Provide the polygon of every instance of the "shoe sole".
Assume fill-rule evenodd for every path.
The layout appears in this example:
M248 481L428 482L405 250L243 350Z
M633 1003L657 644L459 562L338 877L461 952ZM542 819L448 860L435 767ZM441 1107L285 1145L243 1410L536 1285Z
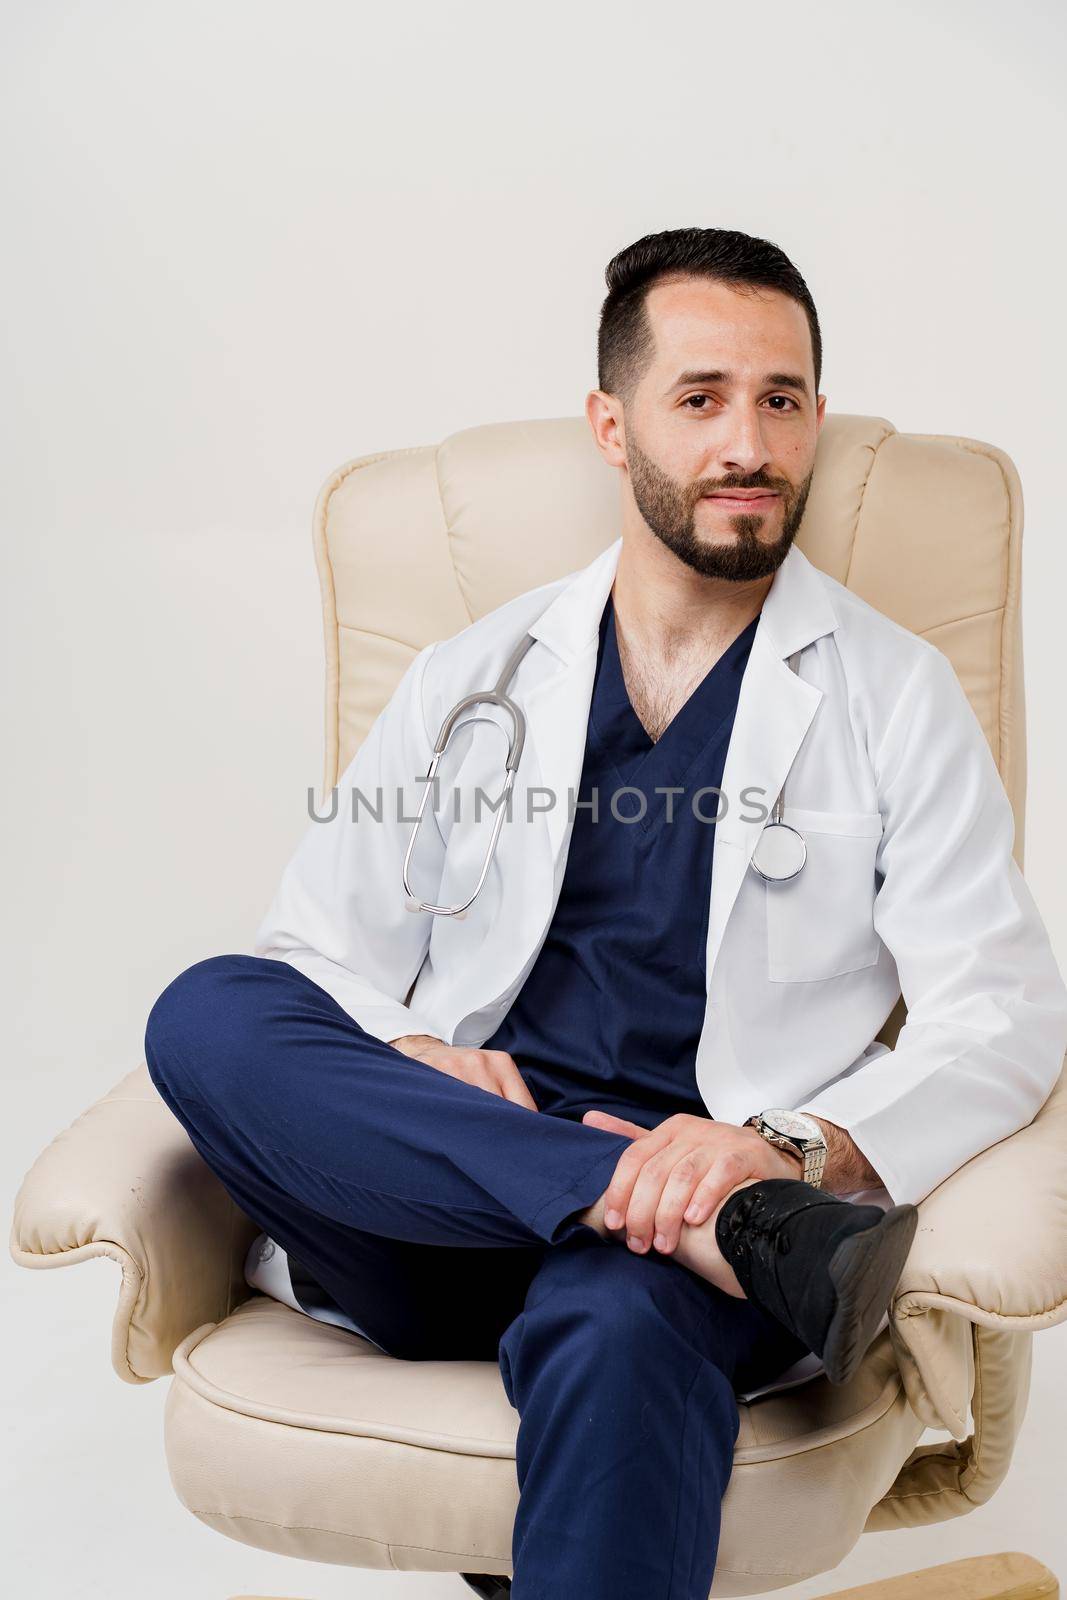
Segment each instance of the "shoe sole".
M829 1260L828 1271L836 1290L837 1301L825 1341L822 1359L830 1382L842 1384L851 1378L866 1352L902 1272L917 1227L918 1209L910 1203L887 1208L879 1222L842 1240Z

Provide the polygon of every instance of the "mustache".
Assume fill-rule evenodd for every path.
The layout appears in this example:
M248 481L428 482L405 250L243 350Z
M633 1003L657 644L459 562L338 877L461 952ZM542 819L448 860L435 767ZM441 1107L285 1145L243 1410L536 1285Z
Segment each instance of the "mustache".
M700 498L711 494L735 489L748 490L764 490L788 496L794 487L785 481L772 479L765 473L761 472L747 477L736 475L729 475L721 480L702 484L697 491L696 498Z

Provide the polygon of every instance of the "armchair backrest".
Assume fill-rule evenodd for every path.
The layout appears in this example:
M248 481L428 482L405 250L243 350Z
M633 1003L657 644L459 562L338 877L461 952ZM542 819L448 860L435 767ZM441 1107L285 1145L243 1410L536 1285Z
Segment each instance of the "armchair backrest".
M603 462L584 416L485 425L456 432L438 445L400 449L351 460L324 483L314 511L314 543L323 603L326 661L324 788L334 785L415 653L432 640L447 638L514 595L582 567L618 536L618 480ZM885 418L830 414L819 437L812 488L796 542L810 560L896 621L931 640L950 658L988 739L1014 810L1016 860L1023 865L1026 762L1020 602L1022 499L1018 473L1008 456L989 444L951 436L898 433Z

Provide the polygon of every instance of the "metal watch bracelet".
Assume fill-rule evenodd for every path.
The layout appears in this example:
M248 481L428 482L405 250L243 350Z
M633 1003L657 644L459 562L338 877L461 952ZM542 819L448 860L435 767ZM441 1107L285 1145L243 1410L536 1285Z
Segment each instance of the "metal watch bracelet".
M762 1113L756 1113L745 1120L744 1126L752 1126L768 1143L802 1158L802 1179L816 1188L821 1188L827 1157L827 1145L820 1131L817 1141L804 1141L779 1132L764 1122Z

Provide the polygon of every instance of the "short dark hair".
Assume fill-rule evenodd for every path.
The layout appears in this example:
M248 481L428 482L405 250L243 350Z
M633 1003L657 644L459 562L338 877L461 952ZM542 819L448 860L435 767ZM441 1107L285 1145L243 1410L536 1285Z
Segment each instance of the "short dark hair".
M700 275L729 285L773 289L790 296L802 306L809 322L817 394L821 380L822 346L817 310L803 277L782 250L770 241L733 230L710 228L682 228L646 235L615 254L604 272L608 291L601 310L598 335L598 388L619 396L628 404L654 353L654 338L645 307L646 294L654 283L666 278Z

